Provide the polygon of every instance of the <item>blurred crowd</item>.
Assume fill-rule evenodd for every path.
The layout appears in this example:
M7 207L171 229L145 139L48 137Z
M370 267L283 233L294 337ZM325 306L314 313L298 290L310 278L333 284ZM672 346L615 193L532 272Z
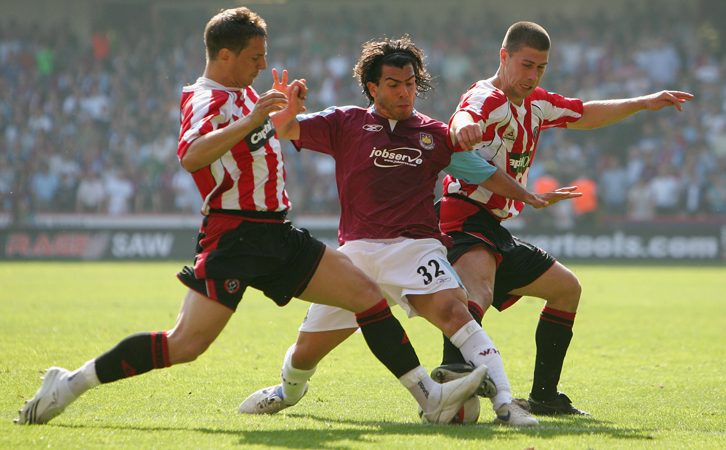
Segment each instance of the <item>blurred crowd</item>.
M98 28L88 40L81 40L66 26L35 27L10 23L0 29L0 212L10 212L16 225L31 223L36 212L93 212L113 214L140 212L198 212L201 202L191 176L182 169L176 157L179 123L179 102L182 86L193 83L205 68L202 32L198 24L144 27ZM586 201L559 206L543 217L562 228L608 220L670 220L698 216L710 221L726 218L726 56L717 31L686 11L673 18L634 11L625 18L584 20L555 16L539 19L554 42L542 87L566 96L588 100L639 96L665 89L683 90L697 95L680 113L674 108L657 112L643 112L613 126L594 131L550 130L542 133L528 185L537 191L576 183L587 195ZM301 26L292 14L263 14L268 23L268 69L253 85L259 93L272 86L269 68L287 69L293 77L306 79L309 89L307 111L317 111L331 105L367 105L351 72L363 43L373 38L399 37L405 32L426 52L429 71L435 76L435 90L416 103L418 111L447 122L462 93L473 83L496 73L501 40L509 24L490 15L461 24L454 15L434 15L415 21L402 17L380 17L375 11L339 11L315 14ZM298 153L285 141L288 188L296 214L337 215L338 209L333 158L311 152Z

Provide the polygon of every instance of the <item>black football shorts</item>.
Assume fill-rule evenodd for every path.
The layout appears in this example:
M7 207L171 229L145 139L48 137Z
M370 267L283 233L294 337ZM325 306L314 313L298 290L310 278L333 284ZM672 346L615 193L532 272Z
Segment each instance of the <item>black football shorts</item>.
M497 261L493 298L493 305L497 310L502 311L518 301L521 297L510 294L511 291L531 284L549 269L556 262L555 258L539 248L515 237L493 216L488 211L482 210L467 218L462 227L462 231L453 231L448 233L453 239L453 246L448 253L448 260L453 264L465 253L479 245L486 247L495 257Z
M198 237L194 267L187 266L176 274L180 281L190 288L235 310L248 285L258 289L280 306L285 306L293 297L301 295L314 275L325 250L325 245L310 235L307 230L295 228L289 221L275 221L253 220L235 215L212 212L204 220Z

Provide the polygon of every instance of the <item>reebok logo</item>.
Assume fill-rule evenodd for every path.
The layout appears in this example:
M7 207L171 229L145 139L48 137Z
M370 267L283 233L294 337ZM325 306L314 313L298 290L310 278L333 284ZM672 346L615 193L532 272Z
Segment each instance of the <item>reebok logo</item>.
M416 167L422 164L423 160L421 157L423 151L413 148L401 147L388 150L387 148L382 150L374 148L368 158L373 158L375 166L383 168L391 168L406 165Z
M364 130L372 132L378 132L382 130L383 128L383 126L378 124L365 124L363 127Z

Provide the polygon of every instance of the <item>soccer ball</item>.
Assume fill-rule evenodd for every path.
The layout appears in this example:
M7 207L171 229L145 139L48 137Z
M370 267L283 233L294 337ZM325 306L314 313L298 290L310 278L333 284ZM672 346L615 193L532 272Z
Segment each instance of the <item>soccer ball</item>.
M480 414L480 401L478 396L473 396L466 401L450 422L452 424L469 424L477 422ZM423 410L419 406L419 415L424 423L428 423L428 421L423 414Z
M477 422L480 414L480 401L478 396L473 396L465 402L457 414L450 423L455 424L468 424Z

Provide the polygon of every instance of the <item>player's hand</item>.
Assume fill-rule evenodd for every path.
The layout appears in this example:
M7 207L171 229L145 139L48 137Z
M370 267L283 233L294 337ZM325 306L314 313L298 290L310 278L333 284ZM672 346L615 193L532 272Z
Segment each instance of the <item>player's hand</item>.
M270 114L281 111L286 108L288 101L284 93L274 90L270 90L260 95L253 109L248 116L252 123L258 126L263 124L266 121Z
M472 150L476 145L482 141L483 135L480 125L477 123L470 123L459 127L456 131L456 138L461 148L468 150Z
M291 112L295 114L306 111L306 107L304 105L304 101L306 100L308 90L305 79L296 79L288 84L288 74L286 70L283 70L281 76L279 74L277 69L272 68L273 82L272 89L281 92L285 94L293 110Z
M662 92L652 94L645 97L645 107L650 110L657 111L668 106L675 106L680 111L682 111L682 104L691 100L694 96L689 93L678 91L660 91Z
M573 191L577 190L577 186L572 186L570 187L563 187L556 190L540 194L534 194L535 200L526 202L536 209L540 209L546 207L551 206L562 200L580 197L584 194Z

